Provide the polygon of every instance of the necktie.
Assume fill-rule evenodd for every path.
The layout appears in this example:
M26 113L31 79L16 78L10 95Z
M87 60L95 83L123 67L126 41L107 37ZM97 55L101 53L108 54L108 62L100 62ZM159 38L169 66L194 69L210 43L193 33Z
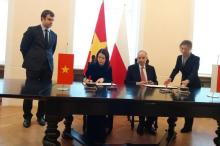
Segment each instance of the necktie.
M141 68L141 81L147 81L146 76L145 78L144 69L146 68L142 67Z
M185 66L186 60L187 59L183 58L182 65L183 66Z
M45 38L44 38L46 45L47 48L49 43L48 36L48 29L45 29Z
M182 57L182 65L184 66L186 63L188 58L186 57Z

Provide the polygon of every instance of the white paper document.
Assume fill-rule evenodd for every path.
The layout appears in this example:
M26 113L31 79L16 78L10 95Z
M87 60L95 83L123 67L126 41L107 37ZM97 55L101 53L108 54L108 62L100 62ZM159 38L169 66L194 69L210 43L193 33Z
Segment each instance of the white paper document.
M97 86L116 86L116 84L112 83L96 83Z
M167 86L167 87L164 85L145 85L146 87L157 88L164 88L173 89L177 89L179 87L171 86Z

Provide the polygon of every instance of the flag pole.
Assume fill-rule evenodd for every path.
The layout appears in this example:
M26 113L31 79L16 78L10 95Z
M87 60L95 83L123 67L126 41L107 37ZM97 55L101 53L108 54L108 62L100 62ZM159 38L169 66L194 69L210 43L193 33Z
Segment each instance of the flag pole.
M66 44L65 54L68 54L68 41ZM67 90L67 88L65 88L65 84L62 84L62 87L61 87L63 91Z
M217 66L219 62L219 57L220 55L218 53L217 62Z
M214 90L212 93L211 91L211 95L207 95L208 97L215 98L220 98L220 96L214 96L215 94ZM216 65L218 65L220 56L218 53Z
M219 63L219 59L220 55L218 53L217 62L217 66ZM217 98L220 98L220 96L217 96ZM213 96L214 96L214 95L213 94Z
M68 41L66 44L65 54L69 53L68 52ZM62 87L61 87L63 91L66 89L65 86L65 84L62 84Z

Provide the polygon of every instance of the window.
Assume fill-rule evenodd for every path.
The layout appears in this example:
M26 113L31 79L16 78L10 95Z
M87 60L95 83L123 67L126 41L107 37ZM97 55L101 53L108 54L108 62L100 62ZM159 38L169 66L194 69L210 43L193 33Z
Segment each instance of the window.
M134 58L135 58L138 45L139 22L140 0L105 0L105 17L106 25L107 43L110 55L111 55L112 50L116 40L119 27L123 10L125 8L127 22L128 44L129 48L130 58L130 63L134 63ZM74 33L73 48L73 52L75 55L75 68L83 69L86 62L87 57L91 44L99 12L101 6L102 0L75 0L75 16Z
M5 60L5 54L6 46L7 30L7 26L8 10L8 0L1 0L0 3L0 25L1 23L0 30L0 64L4 64Z
M213 1L207 0L195 0L195 8L194 25L194 29L193 40L194 44L193 51L196 55L200 56L200 65L199 74L205 76L210 76L212 69L212 64L216 64L217 62L218 55L220 55L220 8L219 10L220 5L220 1L218 0L211 0Z

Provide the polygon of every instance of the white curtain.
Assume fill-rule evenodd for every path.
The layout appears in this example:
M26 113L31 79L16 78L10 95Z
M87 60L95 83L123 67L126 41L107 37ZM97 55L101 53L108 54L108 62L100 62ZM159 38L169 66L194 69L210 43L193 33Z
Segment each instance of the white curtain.
M199 74L202 75L206 76L210 76L212 68L212 64L216 64L218 55L220 55L220 1L218 0L195 0L195 6L194 25L193 43L194 43L193 51L196 55L200 56L200 65ZM219 63L220 65L220 60Z
M8 10L8 0L0 0L0 64L4 64L5 62L5 54L6 46L7 30L7 26Z
M112 51L114 43L115 43L119 27L119 25L123 9L125 9L127 18L128 45L130 54L129 59L130 63L134 63L134 59L139 46L138 44L139 40L140 10L141 0L104 0L105 6L105 18L106 22L107 42L108 47L110 55ZM84 68L89 49L91 45L92 37L94 33L98 15L102 1L103 0L76 0L75 4L74 33L73 48L73 52L75 55L75 65L74 63L75 68L80 68L80 69Z

